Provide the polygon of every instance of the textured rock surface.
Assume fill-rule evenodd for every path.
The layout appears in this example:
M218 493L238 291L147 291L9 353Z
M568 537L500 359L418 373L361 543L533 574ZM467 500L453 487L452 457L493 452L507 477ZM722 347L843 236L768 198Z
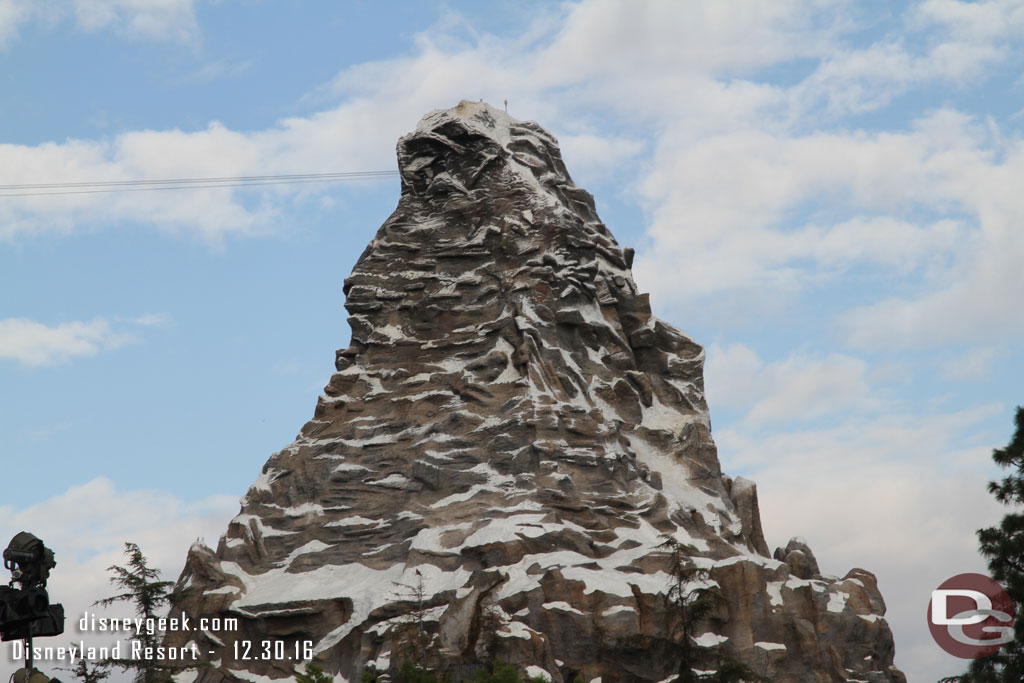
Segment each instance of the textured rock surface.
M179 608L192 616L239 617L239 631L169 634L170 645L196 637L202 652L215 652L198 681L292 677L297 661L236 659L234 641L280 640L290 654L296 641L312 640L316 661L339 680L358 681L364 670L383 672L397 664L393 651L414 618L433 638L426 657L458 674L495 655L555 680L661 681L678 666L665 632L670 556L661 545L667 535L677 540L720 586L726 600L706 625L706 642L781 682L900 681L881 597L872 574L856 568L842 579L820 575L811 550L798 538L769 557L753 482L722 475L711 433L702 379L703 349L687 335L652 316L647 295L638 292L631 275L632 250L620 248L597 216L592 197L570 181L554 138L535 123L516 121L486 104L464 102L452 110L430 113L398 145L402 198L344 283L353 343L337 353L336 372L295 442L270 458L215 551L194 545L176 589Z

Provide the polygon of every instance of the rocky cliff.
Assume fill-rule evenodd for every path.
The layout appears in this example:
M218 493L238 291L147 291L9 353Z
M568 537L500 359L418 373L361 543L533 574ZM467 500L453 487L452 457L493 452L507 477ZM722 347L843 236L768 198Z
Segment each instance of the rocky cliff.
M238 618L240 629L169 634L169 645L195 640L209 665L178 680L216 681L289 679L308 654L338 681L392 672L404 657L466 678L480 662L501 658L529 673L557 681L662 681L680 665L669 587L673 580L671 540L724 598L700 624L693 641L705 652L693 666L734 659L779 682L903 681L893 664L893 642L873 575L859 568L840 578L822 575L809 548L797 538L771 556L762 533L755 484L723 475L711 433L702 377L704 351L690 336L656 318L631 277L632 250L620 248L597 214L592 196L571 182L554 137L535 123L518 121L483 103L463 102L451 110L430 112L398 145L402 197L343 284L353 334L310 420L292 444L269 459L215 551L196 544L175 590L178 609L190 615ZM273 642L270 659L262 659L262 642Z

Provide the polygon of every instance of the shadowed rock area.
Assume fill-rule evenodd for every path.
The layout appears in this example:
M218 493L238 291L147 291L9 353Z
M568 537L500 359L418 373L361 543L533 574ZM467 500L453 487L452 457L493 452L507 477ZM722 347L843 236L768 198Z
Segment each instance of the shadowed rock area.
M337 680L359 681L363 673L392 674L411 644L427 664L466 678L480 663L499 658L553 681L662 681L679 670L668 599L673 555L662 544L674 538L696 567L705 568L725 598L702 624L697 642L781 683L902 682L905 677L893 667L893 641L873 574L854 568L843 578L822 575L807 544L797 538L771 555L763 537L754 483L722 474L703 393L703 348L683 332L652 316L647 294L638 293L631 274L633 250L620 248L596 213L592 196L572 183L552 134L483 103L463 102L451 110L430 112L398 145L402 197L343 284L353 342L337 354L336 369L310 420L292 444L270 457L215 550L196 544L175 589L176 613L239 619L239 630L170 633L167 645L197 642L208 666L178 676L179 681L291 679L303 662L301 643L311 642L314 660ZM288 657L244 658L242 648L269 640Z

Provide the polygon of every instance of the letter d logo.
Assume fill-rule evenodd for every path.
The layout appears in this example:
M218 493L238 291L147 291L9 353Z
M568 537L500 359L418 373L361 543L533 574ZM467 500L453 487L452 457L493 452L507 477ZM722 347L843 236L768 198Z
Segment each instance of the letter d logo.
M970 625L980 623L988 619L987 615L974 613L968 617L960 618L947 616L947 598L960 596L973 599L975 603L974 610L992 610L992 603L988 596L981 592L968 589L938 589L932 591L931 606L931 622L936 625Z
M929 630L937 644L948 653L964 659L974 659L987 656L997 651L1002 644L1013 640L1013 624L1014 606L1009 596L1001 586L990 578L979 574L967 573L952 577L932 592L927 614Z

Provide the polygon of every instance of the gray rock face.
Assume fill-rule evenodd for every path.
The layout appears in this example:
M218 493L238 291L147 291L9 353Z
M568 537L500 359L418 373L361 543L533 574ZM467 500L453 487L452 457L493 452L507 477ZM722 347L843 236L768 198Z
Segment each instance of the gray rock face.
M679 669L667 618L671 557L662 543L674 538L720 587L725 598L698 641L744 662L778 682L903 681L892 665L893 642L873 575L857 568L842 579L820 575L810 549L795 541L771 558L763 536L754 483L722 475L703 393L703 349L684 333L656 318L631 277L632 250L620 248L597 216L592 197L570 180L554 137L534 123L517 121L486 104L464 102L450 110L433 112L397 144L402 184L401 200L344 282L353 342L337 354L335 373L295 442L270 458L215 550L194 545L175 591L179 612L240 619L238 630L171 633L168 645L196 640L210 665L180 678L200 682L293 678L297 645L310 641L315 661L339 680L358 681L364 672L387 673L408 655L464 678L480 663L498 657L553 680L661 681ZM241 657L245 642L271 641L292 659Z

